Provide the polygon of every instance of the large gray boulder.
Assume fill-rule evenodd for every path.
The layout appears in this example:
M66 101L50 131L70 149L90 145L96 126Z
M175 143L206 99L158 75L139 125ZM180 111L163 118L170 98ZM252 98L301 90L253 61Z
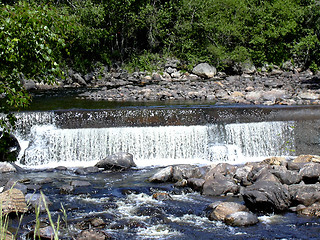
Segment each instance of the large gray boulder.
M173 168L172 166L169 166L165 168L159 170L149 178L149 181L152 182L167 182L172 180Z
M129 153L121 152L114 154L109 156L102 160L98 162L95 166L99 168L103 168L106 170L125 170L136 166L136 165L133 160L133 155Z
M320 165L319 163L315 163L311 162L304 165L303 168L300 169L299 174L302 178L304 182L309 183L313 183L317 182L319 177L320 177Z
M216 196L220 196L229 193L235 194L239 192L239 186L230 178L221 174L222 173L216 173L216 174L212 176L205 179L205 181L202 186L202 193L203 195Z
M304 204L302 205L309 206L318 201L320 201L320 185L316 184L294 184L289 186L289 192L291 196L292 202L295 205Z
M257 181L252 185L245 188L242 195L246 205L250 210L266 212L279 212L287 210L289 208L291 201L291 197L287 186L274 181Z
M201 77L206 78L212 78L216 75L217 71L215 67L212 66L207 63L201 63L199 64L193 68L193 73Z

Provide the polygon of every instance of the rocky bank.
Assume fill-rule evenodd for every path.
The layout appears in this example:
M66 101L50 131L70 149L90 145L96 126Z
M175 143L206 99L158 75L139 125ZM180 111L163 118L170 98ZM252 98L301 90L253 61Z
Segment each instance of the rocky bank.
M179 101L191 100L222 104L260 104L269 105L280 104L285 105L316 104L320 104L320 92L319 88L320 78L320 73L314 73L309 70L302 71L302 69L295 68L289 63L285 63L281 68L277 66L266 66L258 70L252 65L245 65L237 70L237 74L228 75L223 72L217 72L216 68L206 63L202 63L195 66L192 71L188 72L179 70L179 60L168 59L162 70L154 73L142 72L136 72L130 73L118 67L110 68L102 66L91 72L86 74L82 74L69 70L67 76L64 80L58 80L56 85L50 86L37 83L30 80L24 80L25 87L30 90L42 90L54 88L70 88L79 87L86 88L87 91L79 95L80 98L87 99L113 101L168 101L172 100Z

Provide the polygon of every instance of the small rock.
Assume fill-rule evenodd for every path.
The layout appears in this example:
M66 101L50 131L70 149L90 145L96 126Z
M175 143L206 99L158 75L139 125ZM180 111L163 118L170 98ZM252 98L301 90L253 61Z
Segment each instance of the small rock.
M168 200L172 200L172 198L168 193L162 192L157 192L159 193L154 193L152 196L152 198L160 201Z
M248 226L257 224L259 221L256 215L251 212L245 211L242 211L238 212L232 213L226 216L224 220L226 224L233 226Z
M215 220L224 221L227 216L234 213L242 211L249 211L246 206L243 205L238 203L232 202L222 202L216 206L210 214L209 217L210 220Z
M112 239L112 237L106 233L100 230L94 229L91 229L87 230L83 230L76 239L79 240L101 240Z

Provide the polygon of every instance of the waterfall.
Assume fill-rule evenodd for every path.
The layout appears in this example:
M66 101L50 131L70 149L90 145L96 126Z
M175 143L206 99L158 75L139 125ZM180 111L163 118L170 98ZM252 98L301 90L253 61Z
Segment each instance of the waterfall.
M294 135L294 122L283 121L243 123L210 123L203 125L146 126L128 127L121 126L117 127L102 127L100 119L99 128L92 127L92 124L79 127L73 126L65 129L66 125L60 126L54 113L23 113L18 116L18 120L21 126L17 131L20 141L25 143L24 151L21 155L20 164L30 166L59 165L88 165L93 164L111 154L121 151L132 153L138 166L165 165L176 163L199 163L228 162L237 163L245 161L251 158L280 155L289 155L291 150L295 150ZM57 116L61 119L61 113Z

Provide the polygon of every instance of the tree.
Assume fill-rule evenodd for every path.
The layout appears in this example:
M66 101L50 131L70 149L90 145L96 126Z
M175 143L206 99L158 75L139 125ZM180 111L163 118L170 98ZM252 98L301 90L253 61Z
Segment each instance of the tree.
M14 5L5 5L0 3L0 92L1 100L0 113L3 112L0 119L1 139L8 139L8 135L15 125L15 116L9 111L14 110L18 110L29 105L31 99L29 94L25 91L22 81L23 78L31 79L45 83L53 83L56 76L61 75L62 72L59 66L60 57L62 52L66 45L63 38L59 33L59 29L55 28L53 18L59 21L63 20L63 16L58 15L55 8L49 5L37 5L24 2L20 2ZM0 145L0 151L8 151L6 141L2 141Z

